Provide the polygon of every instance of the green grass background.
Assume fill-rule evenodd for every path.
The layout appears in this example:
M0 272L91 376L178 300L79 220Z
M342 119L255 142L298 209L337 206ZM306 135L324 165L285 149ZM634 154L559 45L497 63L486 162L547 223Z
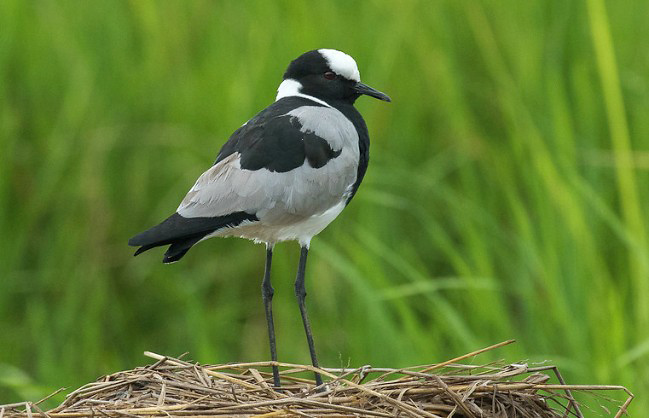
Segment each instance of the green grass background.
M174 356L186 351L201 363L268 359L267 337L260 293L264 248L239 239L213 240L198 245L178 265L161 265L162 251L152 251L134 259L126 239L170 215L198 175L211 165L220 146L241 123L272 102L286 64L306 49L338 48L356 57L364 82L391 95L391 105L364 97L357 102L371 130L371 168L356 198L336 222L313 241L307 273L308 303L322 365L402 366L440 361L513 337L518 343L481 358L554 362L574 384L625 384L639 396L632 409L637 417L649 409L649 246L647 223L649 151L649 2L589 0L411 1L43 1L1 0L0 17L0 403L36 399L61 386L73 388L107 373L144 364L143 349ZM276 246L273 275L279 358L291 362L308 362L308 351L292 289L298 254L295 242Z

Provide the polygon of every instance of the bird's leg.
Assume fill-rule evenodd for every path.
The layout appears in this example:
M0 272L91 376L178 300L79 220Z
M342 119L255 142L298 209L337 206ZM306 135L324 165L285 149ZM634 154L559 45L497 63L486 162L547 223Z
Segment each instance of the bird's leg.
M302 245L295 287L295 292L298 302L309 347L310 354L313 366L317 368L319 367L316 355L311 329L305 304L306 291L305 288L305 273L306 261L308 253L308 247ZM319 386L323 384L322 379L319 373L315 373L315 377L316 385Z
M269 337L271 360L275 362L277 361L276 341L275 338L274 325L272 311L272 299L274 294L274 290L271 284L270 277L272 254L272 245L267 245L265 271L264 278L262 284L262 295L264 303ZM274 364L272 367L274 387L280 387L280 380L278 367Z

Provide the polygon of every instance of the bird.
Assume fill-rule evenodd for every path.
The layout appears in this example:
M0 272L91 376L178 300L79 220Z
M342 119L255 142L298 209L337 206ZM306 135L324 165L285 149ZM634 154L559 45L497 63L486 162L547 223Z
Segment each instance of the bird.
M162 263L178 262L196 243L212 237L242 237L266 245L265 271L262 281L262 295L267 323L274 387L281 388L272 310L273 289L270 278L273 250L276 243L296 240L300 246L300 256L294 288L314 369L319 367L306 305L305 270L311 240L336 218L355 196L368 167L370 139L366 123L354 104L362 94L390 103L389 96L361 82L357 62L349 55L336 49L318 49L306 52L289 63L278 88L275 101L238 128L221 148L213 165L199 176L174 213L159 224L132 237L127 244L138 247L135 256L156 247L168 246ZM323 383L320 374L315 372L316 387L321 387Z

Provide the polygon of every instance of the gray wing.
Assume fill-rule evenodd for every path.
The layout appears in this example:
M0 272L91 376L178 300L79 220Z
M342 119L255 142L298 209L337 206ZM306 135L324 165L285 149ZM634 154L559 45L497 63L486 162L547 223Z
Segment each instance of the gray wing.
M336 109L311 106L303 106L264 122L266 130L255 126L254 119L241 129L245 132L256 132L251 146L245 146L246 137L237 138L238 147L231 146L232 152L226 156L220 155L215 165L201 175L178 207L177 212L184 217L208 217L221 216L236 212L254 213L263 222L282 222L292 217L306 217L321 213L347 198L356 179L359 158L358 135L352 123ZM284 133L283 141L296 136L300 142L302 153L300 164L284 171L274 171L265 167L254 166L248 161L264 161L267 145L277 140L277 132ZM294 157L296 148L294 142L283 148L281 141L272 150L274 163L283 158ZM290 123L290 128L268 129L269 123ZM308 154L327 152L332 151L323 165L321 156ZM319 146L313 136L326 142L327 147ZM264 136L264 132L272 132L274 136ZM293 156L282 155L283 149ZM257 151L257 155L245 154Z

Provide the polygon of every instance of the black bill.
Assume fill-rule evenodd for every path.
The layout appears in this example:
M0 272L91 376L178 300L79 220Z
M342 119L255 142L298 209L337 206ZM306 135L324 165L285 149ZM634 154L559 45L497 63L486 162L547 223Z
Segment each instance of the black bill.
M360 82L357 82L354 87L355 91L361 94L370 96L384 101L391 102L390 97L383 93L367 85Z

